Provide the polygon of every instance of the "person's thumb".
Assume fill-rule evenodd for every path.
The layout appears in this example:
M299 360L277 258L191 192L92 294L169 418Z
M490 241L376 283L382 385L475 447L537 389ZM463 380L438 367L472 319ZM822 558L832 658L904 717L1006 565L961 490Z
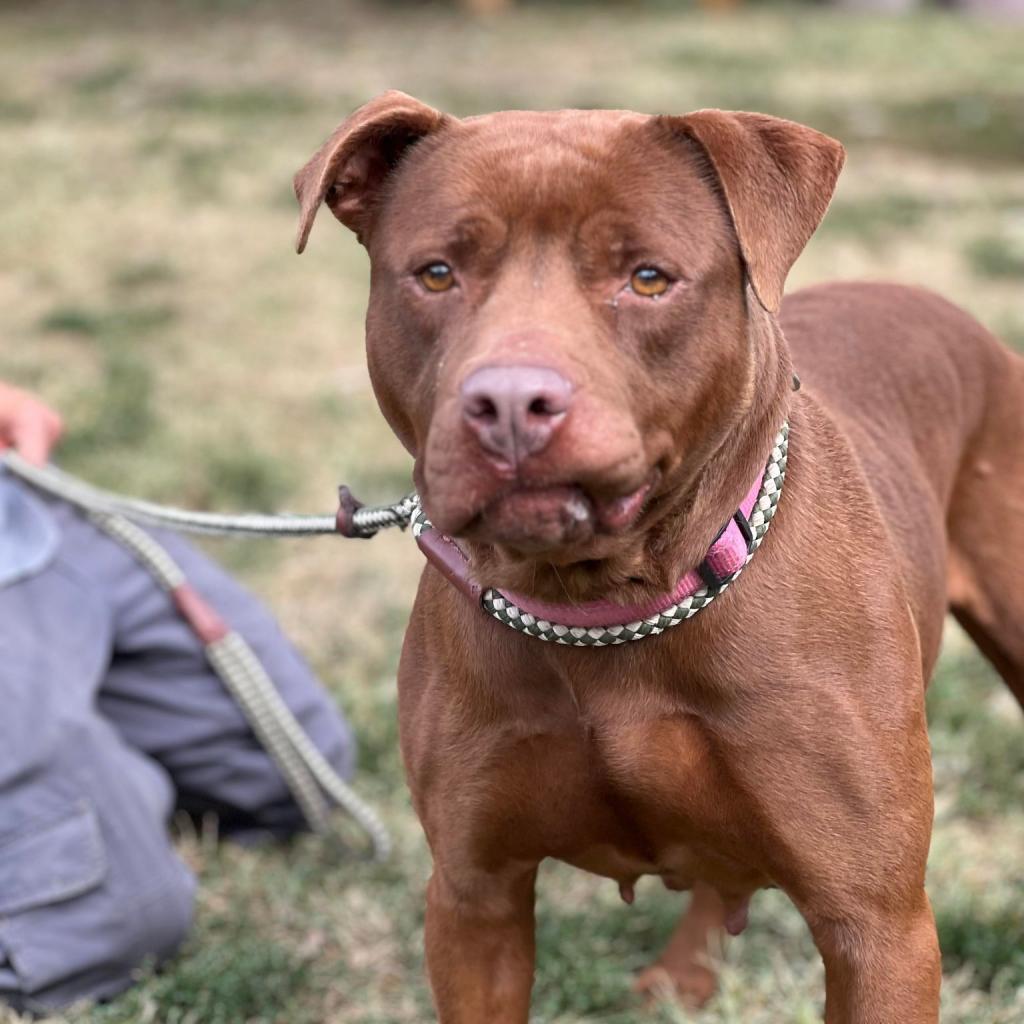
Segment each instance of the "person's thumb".
M53 429L50 424L41 418L33 418L29 421L17 424L11 432L11 446L24 458L35 465L41 466L46 464L51 449L60 429Z

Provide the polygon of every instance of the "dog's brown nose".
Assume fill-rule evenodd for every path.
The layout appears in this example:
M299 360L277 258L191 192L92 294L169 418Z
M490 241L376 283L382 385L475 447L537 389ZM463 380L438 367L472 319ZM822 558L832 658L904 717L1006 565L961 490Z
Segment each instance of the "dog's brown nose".
M543 450L565 420L571 402L573 389L571 382L550 367L514 366L486 366L475 371L466 378L461 387L462 410L465 421L477 437L482 447L513 465Z

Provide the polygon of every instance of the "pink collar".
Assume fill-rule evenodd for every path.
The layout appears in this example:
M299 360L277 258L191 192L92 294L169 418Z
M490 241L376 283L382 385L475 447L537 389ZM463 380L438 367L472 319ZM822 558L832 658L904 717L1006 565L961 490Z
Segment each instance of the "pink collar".
M495 592L512 606L538 620L565 624L570 628L591 629L648 619L682 602L704 587L720 587L742 569L750 552L753 535L749 521L762 485L760 474L736 512L725 525L700 564L687 572L670 592L633 605L623 605L607 599L578 603L548 603L510 591ZM429 528L421 530L416 539L426 558L456 587L478 604L485 590L470 577L468 559L454 540L437 530Z

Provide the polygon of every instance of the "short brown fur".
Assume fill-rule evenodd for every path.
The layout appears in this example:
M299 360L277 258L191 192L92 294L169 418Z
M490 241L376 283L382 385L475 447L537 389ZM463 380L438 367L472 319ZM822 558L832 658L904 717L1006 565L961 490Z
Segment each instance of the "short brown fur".
M423 504L438 527L459 538L480 581L556 601L612 596L622 604L666 590L699 561L760 470L781 421L792 426L788 473L777 519L741 580L704 613L657 638L607 649L561 648L513 633L483 614L427 566L406 637L399 677L401 741L410 787L435 860L427 896L426 953L439 1019L447 1024L526 1024L532 983L534 875L541 859L555 857L629 886L644 873L695 892L690 911L657 964L637 980L644 992L667 980L684 999L700 1003L715 989L706 956L723 924L741 928L750 894L768 884L782 887L806 917L825 962L828 1024L936 1024L940 954L923 879L932 823L931 771L923 698L950 607L1024 703L1024 547L1014 541L1024 514L1024 363L963 312L927 291L877 284L828 284L781 299L786 273L824 213L843 160L841 146L811 129L769 117L713 111L658 119L625 112L513 112L459 121L394 92L353 114L297 176L301 249L322 200L361 235L372 262L366 345L380 408L412 455ZM572 408L548 447L511 468L493 460L467 429L459 389L476 368L544 365L573 384ZM657 265L673 282L661 300L642 298L628 283L636 265ZM630 522L607 529L601 511L631 492L647 496ZM452 268L457 285L440 295L422 289L418 272L439 260ZM566 493L591 513L567 518Z

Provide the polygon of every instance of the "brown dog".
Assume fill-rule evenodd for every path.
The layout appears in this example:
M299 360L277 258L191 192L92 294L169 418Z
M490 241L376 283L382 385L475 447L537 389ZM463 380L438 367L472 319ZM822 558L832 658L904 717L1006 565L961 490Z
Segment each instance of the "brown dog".
M402 747L411 790L435 860L426 920L426 957L440 1020L470 1024L526 1023L534 962L534 877L540 860L552 856L618 881L626 897L640 874L695 891L689 912L641 988L667 977L685 998L706 999L714 985L705 957L713 933L742 928L752 892L779 885L804 914L825 962L829 1024L937 1022L941 963L924 877L932 818L931 770L923 698L949 607L1024 702L1024 547L1017 540L1024 513L1024 364L958 308L923 290L868 284L822 285L781 301L785 276L825 211L844 158L839 143L806 127L760 115L709 110L673 118L604 111L512 112L458 121L399 93L386 93L350 116L297 175L300 252L323 201L368 249L373 270L366 335L372 379L383 414L415 459L415 482L435 529L456 537L479 583L561 606L634 608L669 592L702 560L764 470L779 425L789 422L791 443L780 511L740 579L700 615L643 642L580 650L512 632L427 566L406 638L399 678ZM806 385L793 392L794 366Z

